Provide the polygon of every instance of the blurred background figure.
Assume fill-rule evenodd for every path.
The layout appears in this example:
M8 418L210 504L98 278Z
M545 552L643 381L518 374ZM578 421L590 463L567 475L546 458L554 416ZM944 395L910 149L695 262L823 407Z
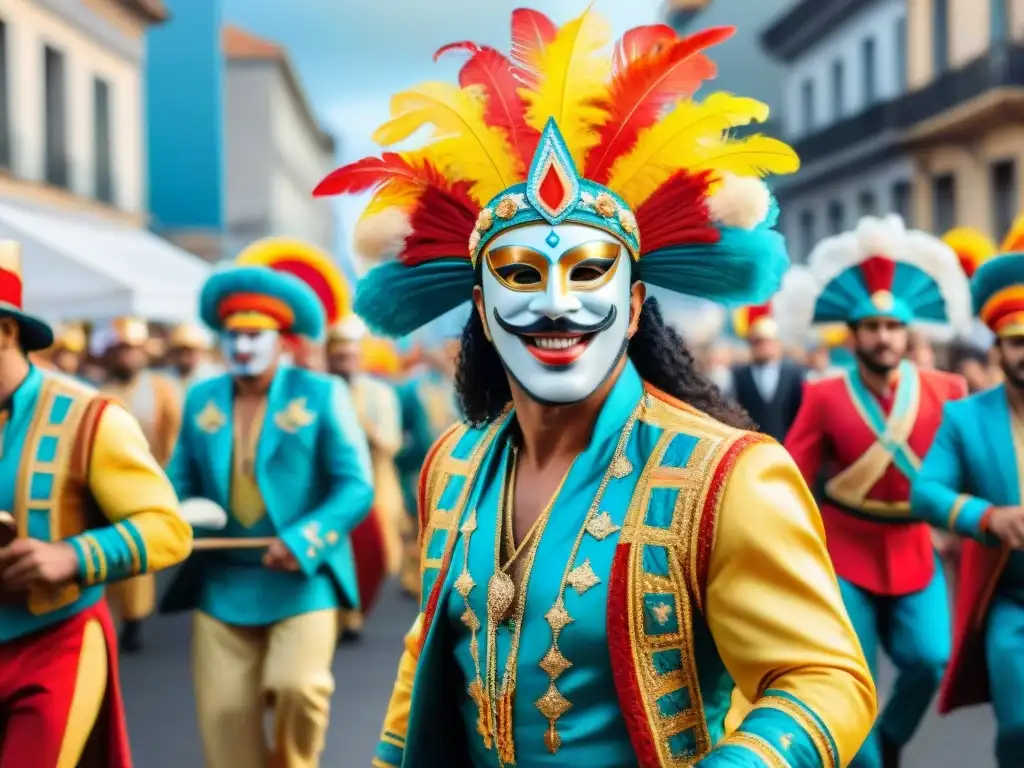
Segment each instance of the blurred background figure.
M926 335L915 329L911 329L908 334L908 339L907 358L920 368L929 369L936 369L936 356L934 348Z
M747 341L750 352L750 362L732 369L732 396L748 413L762 432L782 442L800 407L806 368L784 356L777 322L773 316L770 304L743 308L737 311L734 323L736 334Z
M353 545L356 549L361 592L365 591L362 612L348 611L343 619L342 640L353 640L359 637L363 627L363 613L371 608L384 575L397 575L401 569L403 553L402 528L405 524L406 512L395 460L403 441L400 403L394 388L384 380L370 373L366 365L369 361L377 371L384 373L398 368L397 351L391 364L387 359L386 342L370 338L363 322L353 313L329 329L326 351L328 371L347 382L370 448L374 482L373 515L376 531L372 533L357 528L353 535ZM366 550L371 546L384 555L382 560L370 559ZM362 536L378 536L381 543L362 543ZM368 349L374 351L371 359L367 354Z
M193 383L213 376L221 372L220 366L215 365L210 358L210 351L213 345L209 334L201 327L191 322L174 327L167 339L167 362L169 371L178 385L182 396Z
M150 360L146 347L150 337L145 321L134 317L122 317L94 328L91 353L105 366L105 377L100 384L100 390L123 405L139 422L154 457L164 467L169 460L181 425L181 400L178 388L170 379L149 369ZM113 583L106 590L114 614L123 621L120 641L122 650L129 655L143 650L142 622L153 613L155 606L155 581L152 573Z
M56 328L54 345L44 354L54 368L70 376L79 377L83 361L86 355L88 339L84 328L78 324L70 324Z

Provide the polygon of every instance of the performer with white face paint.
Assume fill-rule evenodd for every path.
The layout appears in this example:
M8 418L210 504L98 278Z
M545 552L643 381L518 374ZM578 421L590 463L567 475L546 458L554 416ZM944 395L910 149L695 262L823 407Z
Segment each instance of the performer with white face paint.
M847 764L868 733L875 714L875 689L840 597L813 499L784 449L761 435L698 372L680 337L667 327L645 283L734 305L764 302L777 287L787 260L770 196L755 172L795 170L793 150L764 136L734 142L727 128L767 116L762 104L719 93L694 103L692 93L714 69L702 50L730 36L730 29L710 30L681 41L665 26L628 31L610 64L597 54L608 41L608 24L589 11L560 29L538 12L519 10L513 15L513 60L473 43L459 82L485 95L440 83L424 84L392 99L393 118L374 135L384 146L403 141L428 122L437 128L437 139L419 151L364 160L336 171L319 186L320 194L379 190L356 238L364 257L398 257L371 270L358 285L355 308L373 330L400 337L472 298L475 309L464 331L456 384L466 420L447 431L428 454L421 476L422 610L406 644L374 765L406 768L587 765L595 768L760 766L829 767ZM726 735L724 724L734 685L755 705L734 733Z
M359 599L349 534L369 513L373 494L368 448L344 381L281 363L286 340L292 336L321 338L325 324L324 309L313 290L297 277L262 266L238 266L210 277L201 292L200 315L217 333L228 373L196 384L187 393L181 436L167 472L186 505L200 499L223 509L227 525L215 532L197 530L197 537L222 539L217 549L200 551L184 564L161 603L162 611L194 610L193 665L200 727L207 768L274 765L284 768L312 768L320 763L334 683L330 670L339 629L339 608L359 608ZM268 701L273 701L276 739L271 750L264 737L264 714Z

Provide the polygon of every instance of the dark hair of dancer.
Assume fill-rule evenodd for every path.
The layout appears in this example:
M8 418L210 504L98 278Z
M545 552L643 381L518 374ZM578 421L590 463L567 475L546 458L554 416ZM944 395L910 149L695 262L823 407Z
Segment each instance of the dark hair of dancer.
M654 387L727 425L743 429L756 429L744 410L724 397L716 385L700 372L695 361L680 335L665 323L656 298L648 297L643 304L637 330L628 345L628 354L642 379ZM487 339L478 313L473 311L463 330L455 385L465 419L475 425L492 421L499 416L512 397L508 377L495 347Z

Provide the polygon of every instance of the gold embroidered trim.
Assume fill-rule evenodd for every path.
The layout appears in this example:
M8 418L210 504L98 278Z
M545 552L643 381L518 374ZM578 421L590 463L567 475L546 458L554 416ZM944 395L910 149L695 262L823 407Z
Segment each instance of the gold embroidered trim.
M830 736L807 710L792 700L781 696L769 695L758 700L754 708L770 707L780 710L796 721L807 733L819 755L824 768L838 768L838 757L835 753Z
M620 530L620 526L615 525L609 513L603 510L602 512L590 520L586 527L587 533L597 540L602 541L609 536Z
M948 514L948 520L947 524L948 530L956 532L955 526L959 516L967 502L972 498L965 494L959 494L955 500Z
M128 549L131 556L131 573L134 575L140 575L142 567L141 556L135 540L122 522L113 526L118 532Z
M745 747L752 752L771 768L790 768L790 763L766 740L758 736L742 732L735 732L722 743Z

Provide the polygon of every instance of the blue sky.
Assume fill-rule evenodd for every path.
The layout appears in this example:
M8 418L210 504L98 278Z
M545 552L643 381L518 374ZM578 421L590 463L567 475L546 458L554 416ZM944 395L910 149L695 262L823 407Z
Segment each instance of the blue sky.
M326 128L338 137L341 147L339 163L354 160L379 151L369 138L375 128L387 118L389 95L424 80L455 80L460 57L434 64L431 56L440 45L466 39L508 50L511 11L526 4L543 11L560 24L581 13L587 0L365 0L223 0L225 21L283 45L288 50L316 112ZM596 0L595 9L610 19L617 34L635 25L661 21L662 0ZM339 201L340 233L336 256L350 269L349 238L365 200L354 198ZM465 312L457 312L440 326L456 328Z

